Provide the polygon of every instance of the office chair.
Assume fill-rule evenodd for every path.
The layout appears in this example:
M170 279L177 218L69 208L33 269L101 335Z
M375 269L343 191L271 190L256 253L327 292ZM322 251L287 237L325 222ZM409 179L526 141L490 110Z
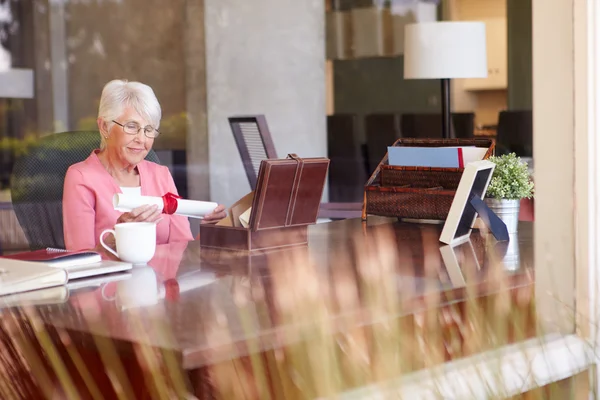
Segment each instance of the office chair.
M460 139L471 139L475 137L475 113L471 112L467 112L463 113L452 113L451 116L452 121L452 125L454 132L454 137Z
M85 160L100 144L100 134L96 131L71 132L58 133L42 137L22 155L16 158L11 178L11 194L14 211L32 250L48 247L64 248L62 208L63 184L67 169L73 164ZM152 149L145 159L159 164L159 160Z
M327 117L328 157L330 161L328 174L329 182L329 199L337 204L352 202L362 202L364 195L364 185L368 178L364 155L361 145L362 141L359 136L358 117L354 114L335 114Z
M401 136L404 138L429 138L442 139L442 115L434 113L407 113L402 115L400 123L401 123Z
M500 155L513 152L518 156L523 157L532 157L533 137L532 114L531 110L514 110L509 111L500 111L499 116L497 129L496 146L496 154Z
M387 148L393 144L398 139L402 137L401 134L400 124L401 118L399 114L395 113L370 114L365 116L365 128L368 153L369 177L387 153Z
M401 135L405 138L442 138L442 114L428 113L412 114L408 113L402 115L401 122ZM475 127L475 113L451 113L451 138L473 138Z
M272 138L264 115L252 115L250 116L234 116L228 118L229 123L252 190L255 190L260 164L263 159L278 158ZM362 208L362 203L321 203L318 216L321 218L330 218L334 219L355 218L360 217Z
M252 190L255 190L260 165L262 160L267 159L276 159L277 155L267 123L264 115L257 115L253 116L248 116L230 117L228 120L250 184Z

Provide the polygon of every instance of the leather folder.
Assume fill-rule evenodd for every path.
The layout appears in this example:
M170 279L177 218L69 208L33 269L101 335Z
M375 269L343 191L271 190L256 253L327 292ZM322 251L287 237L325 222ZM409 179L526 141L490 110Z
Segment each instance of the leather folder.
M272 159L262 160L260 164L256 189L242 198L229 208L227 217L215 225L200 224L200 245L206 247L249 251L271 249L307 244L307 226L316 223L329 165L329 158L301 158L291 153L286 159Z

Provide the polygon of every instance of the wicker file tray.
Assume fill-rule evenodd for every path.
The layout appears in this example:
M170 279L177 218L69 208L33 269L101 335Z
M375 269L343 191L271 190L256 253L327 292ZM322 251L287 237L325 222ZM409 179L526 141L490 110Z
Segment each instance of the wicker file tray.
M365 186L362 219L366 220L368 214L403 218L420 219L445 220L448 213L464 168L442 168L420 167L390 166L388 162L388 157L387 153L373 173ZM409 139L397 139L393 146L432 147L455 146L469 146L484 147L488 149L484 157L485 160L493 154L495 143L494 139Z

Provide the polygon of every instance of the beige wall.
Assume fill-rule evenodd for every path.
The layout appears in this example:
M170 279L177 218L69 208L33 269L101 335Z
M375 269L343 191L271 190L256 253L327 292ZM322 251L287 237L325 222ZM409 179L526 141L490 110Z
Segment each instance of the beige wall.
M205 0L207 118L209 139L210 199L229 206L251 190L227 118L234 115L265 114L278 156L283 158L291 152L303 157L327 156L326 117L325 17L324 3L299 0L255 0L251 1L227 0Z
M487 125L493 125L497 124L499 112L507 108L507 90L494 90L492 91L478 91L473 95L476 99L475 103L476 121L478 124Z
M460 20L469 20L481 18L491 18L506 15L506 0L452 0L456 1Z

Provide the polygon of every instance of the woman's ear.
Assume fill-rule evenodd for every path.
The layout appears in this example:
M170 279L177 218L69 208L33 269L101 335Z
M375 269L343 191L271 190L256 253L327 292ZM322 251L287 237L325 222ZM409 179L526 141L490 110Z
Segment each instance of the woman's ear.
M102 118L98 118L97 120L97 124L100 132L106 139L108 136L108 128L107 124Z

